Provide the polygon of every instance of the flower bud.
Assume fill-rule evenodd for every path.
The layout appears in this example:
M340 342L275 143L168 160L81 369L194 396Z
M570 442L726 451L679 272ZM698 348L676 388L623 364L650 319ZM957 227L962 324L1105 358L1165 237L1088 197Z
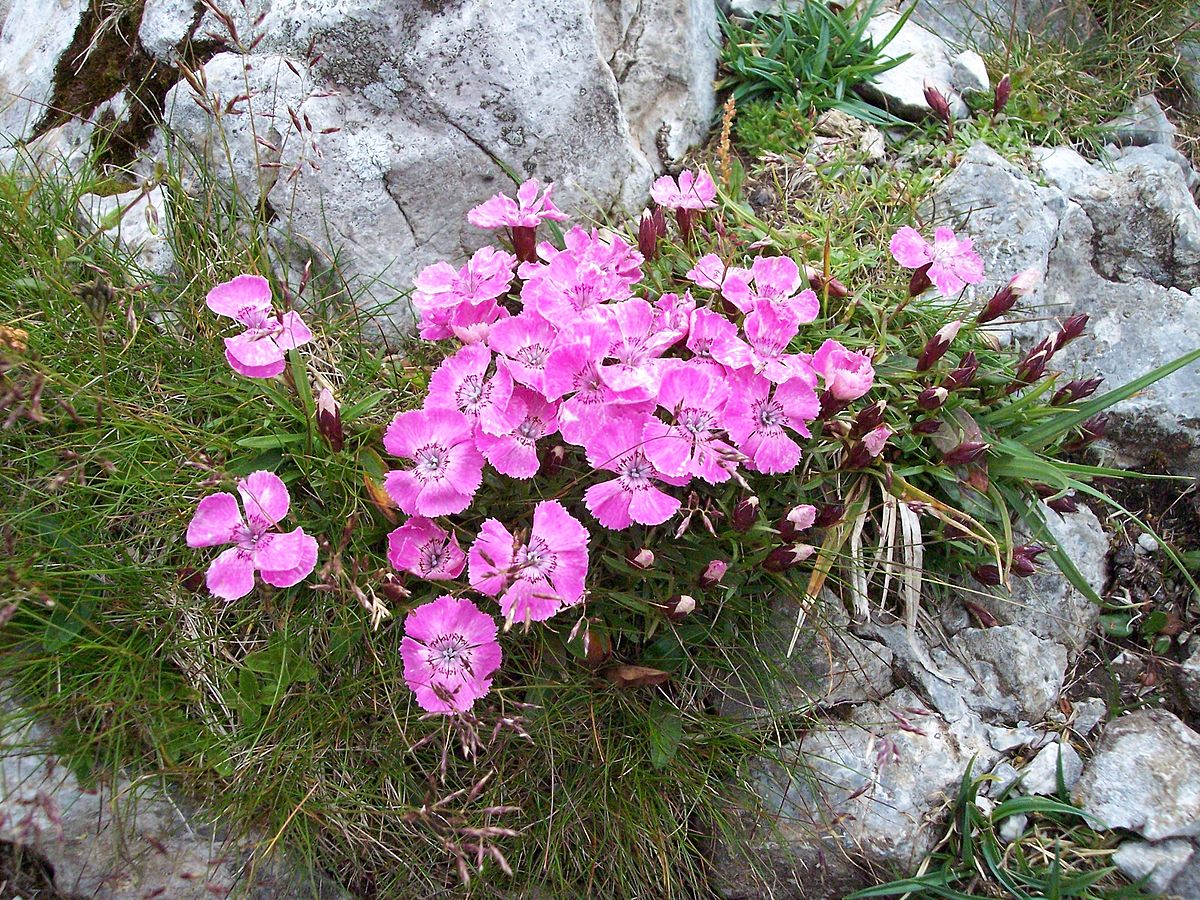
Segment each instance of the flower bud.
M946 390L951 392L968 387L973 381L977 374L980 365L973 350L969 352L962 357L959 365L949 373L943 381L942 385Z
M1079 379L1068 382L1055 393L1051 401L1051 405L1056 406L1068 405L1091 396L1103 381L1101 376L1089 379Z
M682 236L685 241L690 239L693 233L695 227L695 223L700 210L679 207L675 209L676 220Z
M989 443L978 441L963 441L956 447L947 452L943 456L943 462L949 465L966 465L974 462L984 455L989 448Z
M1089 319L1088 314L1076 314L1066 320L1053 340L1054 351L1061 349L1073 340L1082 335Z
M1026 296L1036 288L1041 279L1041 271L1034 269L1027 269L1017 274L1004 286L997 291L977 317L977 324L984 324L998 318L1008 312L1020 297Z
M814 554L815 548L811 545L800 543L789 543L778 547L771 551L762 563L762 567L767 571L777 573L786 571L804 562Z
M538 262L537 252L536 226L511 226L509 230L514 252L520 262Z
M850 296L850 290L839 280L832 276L828 276L812 267L805 266L805 274L812 289L819 292L824 291L831 297L844 299Z
M340 452L344 445L344 435L340 412L340 405L332 393L328 388L322 388L317 398L317 424L319 432L334 452Z
M997 566L993 564L977 566L971 573L973 578L980 583L987 586L997 586L1001 584L1001 579L1000 572Z
M801 504L793 507L777 521L776 528L783 540L788 541L795 541L803 533L814 525L818 516L818 511L816 507L810 504Z
M936 87L926 84L924 88L924 96L936 119L949 125L952 121L952 115L948 99Z
M392 603L400 603L406 600L411 596L411 592L405 587L403 577L390 570L379 570L377 586L379 591Z
M1005 109L1011 94L1011 76L1006 73L998 81L994 90L994 98L992 108L993 115L998 115Z
M820 430L816 433L833 438L844 438L849 436L851 432L851 426L843 420L837 419L817 423Z
M678 621L695 611L697 604L696 600L691 595L675 595L661 607L665 615L672 621Z
M644 570L652 568L655 562L655 556L652 550L644 547L639 549L632 548L627 552L626 557L627 562L633 567Z
M850 433L855 436L860 436L872 430L882 424L887 406L886 401L880 400L862 409L856 416Z
M712 560L706 567L699 580L700 586L705 589L710 589L721 583L728 569L728 564L722 560Z
M553 478L561 471L566 460L567 448L560 444L549 445L543 452L540 469L540 474L547 478Z
M948 390L944 387L928 387L921 392L917 398L917 405L921 410L931 411L940 408L945 402L949 394Z
M756 523L760 504L759 498L753 494L740 499L734 508L731 519L732 526L736 531L744 533L750 530Z
M815 528L826 528L838 523L843 519L845 512L845 505L841 503L826 503L818 506L816 518L813 524Z
M863 444L872 458L879 457L888 441L893 433L889 427L885 426L879 426L863 437Z
M872 455L864 442L860 441L852 445L846 454L843 464L844 468L851 469L863 468L871 464L874 457Z
M940 418L931 418L920 421L912 426L912 431L917 434L931 434L937 432L941 427L943 423Z
M612 655L612 643L611 638L607 632L601 629L593 629L585 626L582 630L580 635L584 657L584 664L591 668L597 668L605 663Z
M818 415L818 419L823 420L830 418L848 406L850 401L837 398L828 390L824 390L820 396L820 409Z
M916 371L926 371L943 356L958 333L963 324L962 320L955 320L941 327L927 343L920 354L916 366Z
M1077 512L1079 508L1073 494L1045 501L1048 507L1061 515Z
M910 296L915 297L927 290L933 283L928 274L931 264L928 263L914 270L910 280L908 290Z
M1034 544L1029 545L1020 545L1013 548L1012 572L1021 577L1030 577L1037 572L1035 563L1036 557L1046 551L1044 547Z
M1080 433L1077 437L1063 445L1063 450L1067 452L1075 452L1101 439L1106 435L1109 419L1108 415L1096 415L1084 421L1080 426Z
M637 241L639 250L647 261L654 260L658 253L657 247L659 240L665 236L667 232L665 218L661 208L657 207L652 211L647 209L642 212L639 222Z

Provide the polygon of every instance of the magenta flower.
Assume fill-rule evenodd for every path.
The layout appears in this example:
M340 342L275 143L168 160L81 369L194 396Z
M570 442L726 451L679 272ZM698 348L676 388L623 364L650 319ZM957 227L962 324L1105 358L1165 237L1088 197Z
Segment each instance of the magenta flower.
M425 268L414 280L413 304L418 312L421 337L427 340L440 340L455 336L477 336L481 326L488 325L508 315L496 301L508 291L516 261L515 256L491 247L484 247L477 251L463 268L456 270L447 262L439 262Z
M403 512L409 515L436 516L458 513L467 508L482 481L483 459L473 442L473 425L461 412L445 409L421 409L397 414L385 433L384 446L390 454L414 461L411 469L388 472L384 487Z
M947 227L940 227L935 230L933 244L929 242L910 226L904 226L891 238L890 247L892 255L901 266L912 269L918 269L929 265L928 278L936 285L943 295L949 296L957 293L968 284L975 284L982 281L984 274L982 258L973 250L973 241L969 238L958 239L953 230Z
M546 184L544 190L538 179L528 179L519 186L516 201L503 193L498 193L485 202L468 211L468 221L476 227L493 230L503 228L535 228L544 220L565 221L568 217L552 203L553 183Z
M401 652L406 683L416 696L418 705L428 713L464 713L490 691L493 674L499 669L502 659L495 621L476 607L470 600L445 595L412 610L405 618Z
M521 479L531 478L540 469L536 441L558 431L557 407L532 390L518 386L513 388L508 411L509 420L515 423L511 429L500 435L491 434L481 430L476 435L476 446L492 466L499 472L510 477Z
M868 392L873 384L874 372L870 354L851 352L840 343L828 338L813 356L812 366L823 378L827 390L837 399L846 402L859 398Z
M515 382L539 392L543 391L546 362L557 341L556 328L539 316L529 312L497 322L491 329L488 336L488 345L495 352L502 355L505 367Z
M723 287L723 295L744 312L748 313L762 303L770 303L795 318L798 324L812 322L820 312L820 305L816 293L808 288L801 290L802 278L800 269L789 256L759 257L755 259L749 272L750 277L749 284L740 278L730 279Z
M583 445L596 430L603 427L611 415L613 406L632 407L653 409L653 400L645 400L646 390L636 388L625 391L615 390L606 380L600 368L611 340L608 331L600 325L592 324L579 330L580 339L555 349L547 362L544 395L550 401L572 394L559 405L558 416L560 429L567 442Z
M430 378L425 405L426 409L453 409L462 413L472 424L489 433L503 433L510 426L508 404L512 391L512 379L507 367L499 366L491 376L486 375L492 359L492 353L481 344L472 344L463 347L452 356L443 361Z
M715 254L708 254L698 259L693 268L686 273L686 277L698 286L725 295L726 289L737 297L749 292L750 269L727 266L721 258Z
M756 304L751 313L745 317L743 328L750 351L749 363L756 373L762 374L772 382L780 383L805 372L809 367L803 356L785 352L799 329L799 322L791 310L769 302Z
M715 207L716 186L710 174L705 169L696 172L685 170L678 175L678 180L668 175L658 178L651 187L651 196L654 201L664 207L676 210L680 209L699 210Z
M587 544L590 538L586 528L556 501L543 501L535 508L530 536L523 545L496 519L487 519L469 552L469 581L474 588L490 596L501 595L499 603L508 623L547 620L563 608L577 603L582 599L588 566Z
M725 428L723 417L725 403L731 389L728 381L713 374L709 367L695 365L689 362L674 366L664 375L657 402L673 417L670 425L657 419L650 419L645 426L643 434L645 456L661 472L669 476L696 476L711 484L727 481L739 455L722 438Z
M660 378L659 369L659 358L679 338L669 332L661 332L654 308L644 299L634 298L606 307L611 340L607 355L613 362L601 365L599 373L609 387L631 399L655 399Z
M527 279L521 293L521 299L527 310L533 310L547 320L560 326L574 321L579 314L610 300L622 300L631 296L633 287L641 278L641 254L616 236L609 234L602 236L594 230L590 234L579 227L568 233L567 249L553 253L546 264L526 264L521 267L520 276Z
M816 376L810 372L805 375L797 375L775 386L767 378L747 373L740 374L733 384L725 410L725 422L729 433L741 452L749 457L752 469L765 474L777 474L791 471L801 459L801 448L784 430L789 429L806 438L812 436L806 424L815 419L820 411L820 404L815 392Z
M601 524L608 529L621 530L635 522L649 526L661 524L671 518L679 508L681 501L659 489L655 482L664 478L647 458L641 443L646 417L622 416L610 420L607 426L594 434L586 449L589 464L596 468L616 473L616 478L591 486L585 493L585 505Z
M430 519L418 516L412 518L388 534L388 560L397 570L406 571L426 580L447 580L456 578L466 565L466 557L458 543L457 536L447 532Z
M662 340L669 340L669 346L686 337L688 333L691 315L697 305L689 291L685 291L682 297L674 293L662 294L654 304L655 327Z
M751 349L738 335L737 326L722 315L705 308L699 308L692 313L686 346L693 354L693 360L706 362L715 366L736 369L751 365L753 357Z
M241 335L224 339L227 360L235 371L247 377L270 378L281 374L286 366L285 355L288 350L311 341L312 334L295 310L277 316L272 310L270 286L266 279L259 276L244 274L214 287L207 295L206 304L214 313L234 319L247 328Z
M198 548L234 544L218 556L207 569L206 584L214 595L228 601L239 599L253 590L255 570L259 572L265 582L277 587L290 587L302 581L314 568L317 557L317 542L300 528L284 533L273 530L287 515L290 503L288 491L281 479L269 471L257 471L238 481L237 488L245 513L244 520L235 495L225 492L210 495L200 502L187 530L186 541L189 547Z

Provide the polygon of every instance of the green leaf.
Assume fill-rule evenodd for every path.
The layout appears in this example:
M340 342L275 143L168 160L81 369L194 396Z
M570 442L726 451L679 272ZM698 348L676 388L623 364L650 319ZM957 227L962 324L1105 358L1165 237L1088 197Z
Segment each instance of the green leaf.
M341 417L344 422L348 423L366 414L391 395L392 391L384 390L378 390L362 400L345 408L341 412Z
M47 623L43 638L43 647L48 652L56 652L71 644L79 635L85 624L90 622L95 611L96 601L93 596L86 595L71 605L59 603L55 606Z
M1107 613L1100 617L1101 625L1107 635L1116 638L1126 638L1130 636L1133 630L1129 615L1125 613Z
M249 449L279 449L289 444L303 442L307 439L307 434L289 433L248 437L235 441L235 445Z
M683 730L683 722L679 711L673 706L657 701L651 708L649 724L650 728L650 756L652 765L656 768L663 769L672 761L682 740Z

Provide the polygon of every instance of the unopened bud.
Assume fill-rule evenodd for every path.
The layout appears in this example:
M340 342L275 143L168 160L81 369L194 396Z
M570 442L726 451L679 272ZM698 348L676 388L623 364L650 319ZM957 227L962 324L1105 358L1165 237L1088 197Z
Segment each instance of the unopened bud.
M706 567L699 580L700 586L705 589L710 589L721 583L728 569L728 564L722 560L712 560Z
M695 611L697 604L695 598L689 595L676 595L669 600L661 607L665 615L672 621L679 621Z
M816 507L810 504L801 504L794 507L778 520L776 527L782 539L786 541L795 541L804 532L810 529L816 522L818 515L818 511Z
M1051 401L1051 405L1056 406L1068 405L1091 396L1103 381L1101 376L1089 379L1079 379L1071 381L1056 391Z
M1019 298L1027 295L1035 289L1041 280L1040 270L1028 269L1019 273L997 291L978 315L976 320L980 324L984 324L1002 316L1011 309Z
M943 462L949 465L966 465L974 462L984 455L989 448L989 443L978 441L963 441L956 447L947 452L943 456Z
M765 559L762 564L763 568L767 571L777 573L786 571L804 562L814 554L815 548L811 545L800 543L789 543L775 548Z
M1001 579L1000 572L997 566L993 564L979 566L972 570L972 575L975 580L984 585L989 586L997 586L1001 584Z
M410 591L404 585L403 576L389 570L379 570L377 585L378 589L391 603L400 603L408 599L411 595Z
M340 405L332 393L328 388L322 388L317 398L317 423L319 432L334 452L340 452L344 445L344 433L340 413Z
M997 115L1005 109L1011 94L1011 76L1006 73L998 81L994 90L994 98L992 108L993 115Z
M1034 544L1017 546L1013 548L1012 572L1021 577L1030 577L1037 572L1035 561L1037 557L1045 551L1044 547Z
M918 296L934 284L928 274L932 263L928 263L915 269L910 279L908 290L911 297Z
M1073 513L1079 509L1073 491L1067 493L1056 498L1057 490L1050 485L1035 483L1033 487L1038 496L1043 499L1047 506L1060 514Z
M626 558L630 565L636 568L645 570L653 567L655 560L655 556L652 550L644 547L639 549L631 549L626 553Z
M926 371L943 356L957 335L963 324L962 320L955 320L941 327L926 344L919 357L916 366L916 371Z
M940 430L943 423L940 418L933 418L920 421L912 426L912 431L917 434L932 434Z
M1105 415L1096 415L1084 421L1080 426L1080 433L1077 437L1063 445L1063 450L1067 452L1075 452L1101 439L1106 435L1109 421L1109 417Z
M848 469L852 469L863 468L871 464L873 456L864 442L860 441L852 445L846 454L843 466Z
M851 433L856 436L860 436L876 428L883 422L887 407L886 401L880 400L862 409L855 417Z
M658 257L658 241L665 236L667 232L665 218L661 208L657 207L652 211L647 209L642 212L639 222L638 233L638 246L641 253L648 262Z
M564 445L556 444L549 446L543 451L540 472L543 477L554 478L562 469L566 459L567 449Z
M940 408L945 402L948 397L949 393L945 387L929 387L923 390L918 396L916 401L919 408L923 410L930 411Z
M931 85L924 85L924 96L936 119L946 124L950 124L952 120L952 115L948 99L937 88Z
M850 401L837 398L828 390L824 390L819 397L820 407L818 415L818 419L824 420L830 418L848 406Z
M582 630L580 635L585 665L591 668L596 668L604 664L612 655L612 643L611 638L606 631L585 626Z
M813 524L815 528L826 528L839 523L843 519L845 512L845 505L841 503L826 503L818 506L816 518Z
M1070 342L1082 335L1089 319L1088 314L1077 314L1068 318L1062 325L1053 342L1055 351L1060 350Z
M537 227L529 225L514 225L507 230L512 239L513 251L516 255L519 262L538 262L537 247Z
M818 292L824 291L831 297L842 299L849 297L850 293L849 289L835 277L825 275L821 272L811 267L806 267L805 272L811 287Z
M744 533L750 530L757 521L760 502L758 496L751 495L741 499L735 506L731 518L731 524L736 531Z
M943 381L942 386L951 392L967 387L974 381L980 365L973 350L969 352L962 357L958 367L952 370Z

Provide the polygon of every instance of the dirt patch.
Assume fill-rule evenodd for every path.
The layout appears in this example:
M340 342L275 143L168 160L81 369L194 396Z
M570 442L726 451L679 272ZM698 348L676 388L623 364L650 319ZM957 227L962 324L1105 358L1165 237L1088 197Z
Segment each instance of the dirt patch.
M53 869L44 858L28 850L6 842L0 842L0 900L76 900L82 900L80 896L61 893L53 884Z

